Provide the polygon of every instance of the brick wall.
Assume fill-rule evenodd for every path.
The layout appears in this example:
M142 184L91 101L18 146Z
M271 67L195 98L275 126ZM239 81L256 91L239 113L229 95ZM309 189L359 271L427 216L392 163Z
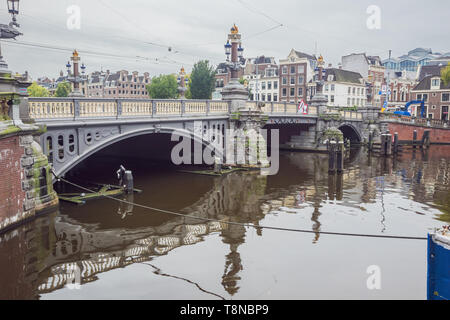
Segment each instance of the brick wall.
M418 135L418 140L422 140L423 135L425 130L430 130L430 137L431 143L450 143L450 129L440 129L424 127L412 125L396 123L389 123L388 125L389 131L393 134L398 131L399 136L399 140L408 141L413 141L413 134L414 130L417 130Z
M24 174L21 164L21 158L24 154L24 147L20 146L19 141L20 136L12 136L4 138L0 138L0 221L0 226L4 222L9 219L15 220L23 210L24 202L26 198L26 194L22 187L22 181Z

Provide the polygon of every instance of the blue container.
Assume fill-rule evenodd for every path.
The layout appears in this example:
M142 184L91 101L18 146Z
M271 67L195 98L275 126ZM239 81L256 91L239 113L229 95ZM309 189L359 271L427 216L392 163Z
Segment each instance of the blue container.
M428 266L427 289L427 294L428 300L450 300L450 236L442 235L439 232L428 236Z

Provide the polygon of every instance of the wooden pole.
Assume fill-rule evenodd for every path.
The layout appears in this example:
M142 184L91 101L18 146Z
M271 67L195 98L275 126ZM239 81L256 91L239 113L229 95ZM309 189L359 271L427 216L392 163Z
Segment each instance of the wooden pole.
M329 156L329 173L333 173L333 175L336 171L336 165L335 167L336 159L336 143L335 141L331 141L330 143L329 141L329 146L328 150Z

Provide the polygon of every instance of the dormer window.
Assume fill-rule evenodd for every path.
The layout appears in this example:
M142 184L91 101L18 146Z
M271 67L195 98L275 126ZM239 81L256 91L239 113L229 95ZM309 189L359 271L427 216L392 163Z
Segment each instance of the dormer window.
M440 78L432 78L431 81L431 89L440 89Z

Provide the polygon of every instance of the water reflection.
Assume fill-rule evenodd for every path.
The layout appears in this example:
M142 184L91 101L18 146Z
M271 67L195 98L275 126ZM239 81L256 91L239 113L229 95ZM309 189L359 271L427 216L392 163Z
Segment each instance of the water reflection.
M328 176L326 155L287 153L282 155L280 174L272 177L261 177L257 172L233 173L219 178L201 177L178 173L166 178L172 182L164 187L156 180L137 175L136 186L143 186L144 194L124 196L125 201L153 205L155 200L151 198L157 191L167 195L160 201L172 204L170 210L184 212L184 217L169 216L147 211L129 204L104 200L81 207L63 205L60 212L41 217L15 230L0 236L0 299L37 299L42 295L63 288L70 278L70 269L79 268L82 285L98 280L99 274L138 263L147 263L155 274L185 281L195 285L197 289L223 299L221 294L210 291L192 280L166 273L149 262L160 256L166 255L176 248L192 245L207 240L210 235L217 234L228 248L223 258L223 276L218 280L230 298L241 291L245 263L241 250L249 231L244 226L224 223L228 221L264 225L267 217L276 217L280 215L297 215L297 226L314 230L313 245L320 243L320 230L335 231L337 223L330 220L329 215L339 213L342 221L353 221L348 230L356 231L365 228L373 233L402 230L389 208L408 213L401 219L411 219L410 213L450 222L450 147L433 147L427 152L405 152L396 160L366 156L361 150L352 150L344 174ZM178 196L170 193L175 184L190 185L200 184L209 186L200 198L192 187L183 188L184 194ZM365 224L360 220L378 214L378 224ZM406 200L397 203L391 199L390 194ZM206 222L195 218L215 218L218 222ZM264 230L260 228L256 230L257 237L264 237ZM431 209L440 209L438 215Z

